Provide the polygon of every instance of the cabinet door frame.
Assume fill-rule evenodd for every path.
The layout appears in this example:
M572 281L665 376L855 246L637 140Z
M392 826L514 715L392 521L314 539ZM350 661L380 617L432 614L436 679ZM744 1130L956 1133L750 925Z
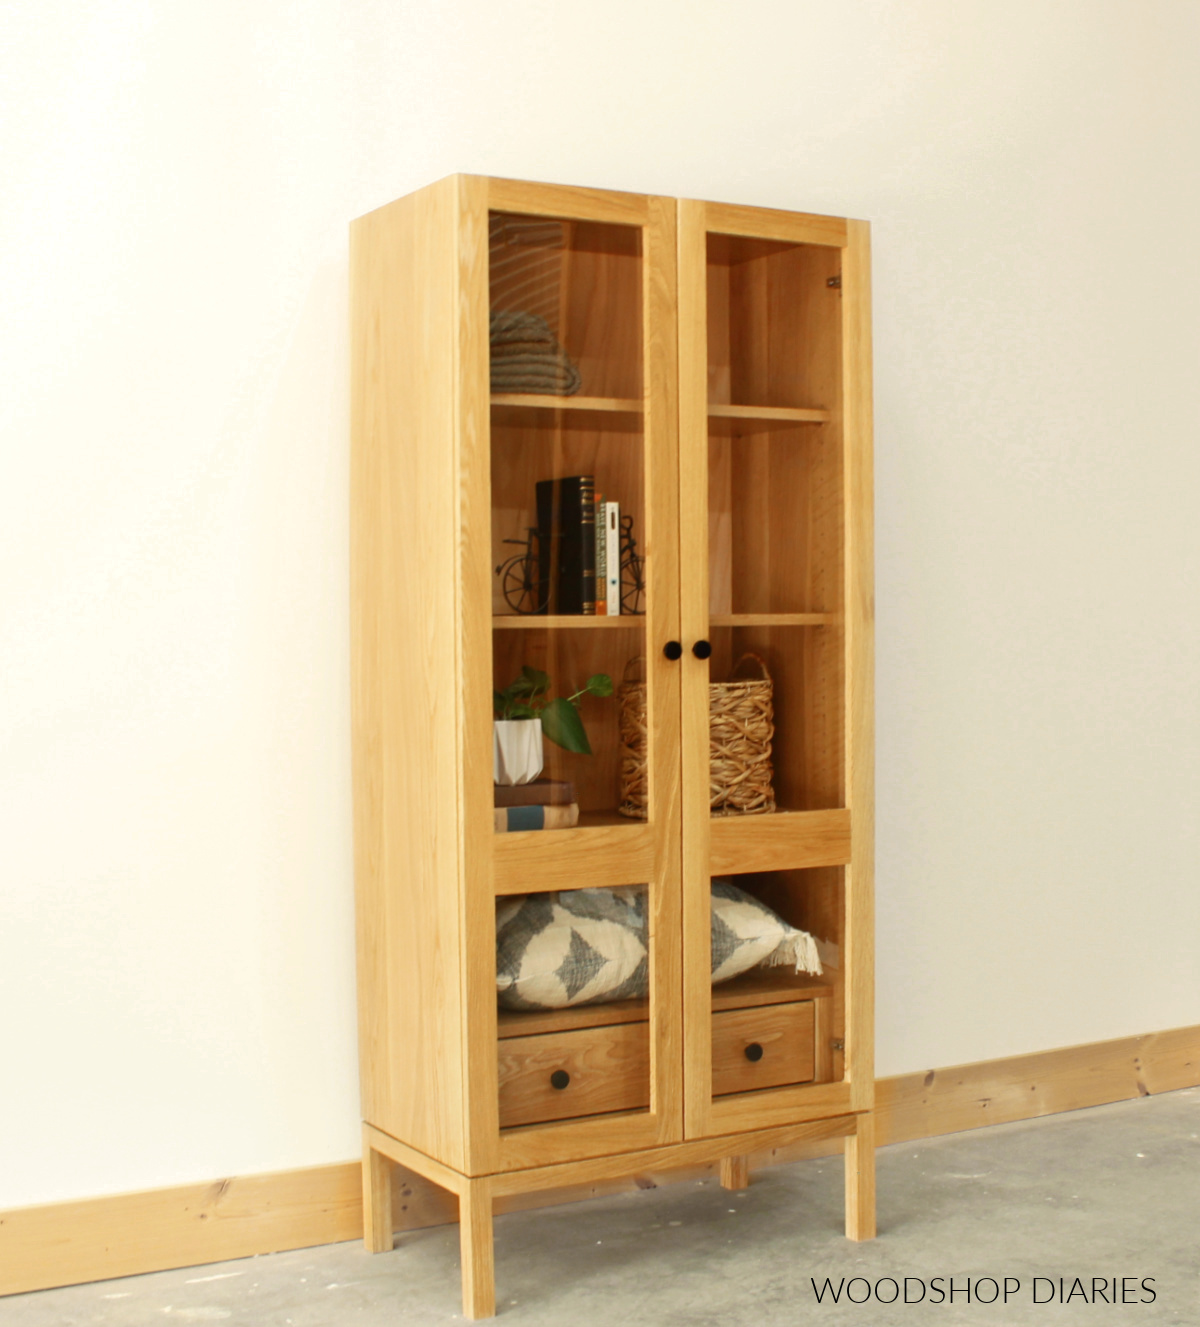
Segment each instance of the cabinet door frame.
M684 1082L685 1136L703 1137L871 1109L874 1097L873 1016L873 553L869 226L865 222L681 199L679 206L680 463L681 627L684 648L682 689L683 789ZM842 249L841 416L843 446L844 768L845 807L835 811L812 811L744 820L742 834L753 827L779 844L777 856L795 866L840 865L845 869L843 976L845 1043L841 1080L713 1098L710 959L710 882L714 864L712 822L709 812L709 666L692 655L690 645L710 635L708 484L709 390L708 380L707 237L713 233Z
M672 1143L682 1140L680 665L663 657L662 645L679 634L677 472L676 203L673 199L460 175L457 410L461 502L459 527L462 727L461 797L464 1007L464 1078L469 1084L468 1173L487 1174ZM492 629L491 600L490 390L488 360L488 215L490 210L641 227L645 495L645 529L638 533L649 578L644 638L650 706L650 821L540 834L495 835L492 831L491 708ZM649 1111L499 1130L495 972L495 902L498 894L511 893L522 863L529 866L527 889L561 889L599 884L646 883L650 890L651 986L650 1013L651 1070Z

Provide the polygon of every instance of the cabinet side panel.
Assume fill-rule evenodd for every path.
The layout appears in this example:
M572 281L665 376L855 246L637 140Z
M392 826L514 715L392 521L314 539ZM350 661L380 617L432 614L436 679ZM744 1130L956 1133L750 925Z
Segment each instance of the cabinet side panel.
M462 1168L463 1155L462 965L457 757L459 691L456 660L455 289L456 193L451 179L355 221L351 233L352 363L352 693L360 1049L363 1115L370 1124L451 1166Z
M874 621L872 358L871 343L869 229L867 222L850 221L843 267L844 421L845 433L845 614L847 677L846 700L847 756L847 800L851 812L852 854L846 882L846 1060L854 1110L870 1108L874 1092Z

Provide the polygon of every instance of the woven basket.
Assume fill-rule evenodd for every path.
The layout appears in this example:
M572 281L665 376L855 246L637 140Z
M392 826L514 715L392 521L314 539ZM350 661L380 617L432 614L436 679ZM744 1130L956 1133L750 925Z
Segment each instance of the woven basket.
M709 684L710 737L710 811L711 815L758 814L774 812L775 800L772 784L773 684L762 657L750 652L741 657L727 682ZM648 783L646 693L645 681L633 675L645 662L639 658L630 661L618 693L620 712L621 763L620 768L620 814L646 820ZM758 677L738 676L747 671L757 671Z

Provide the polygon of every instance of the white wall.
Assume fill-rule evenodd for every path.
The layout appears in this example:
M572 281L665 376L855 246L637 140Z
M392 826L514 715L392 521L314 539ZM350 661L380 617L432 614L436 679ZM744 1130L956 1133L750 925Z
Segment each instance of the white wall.
M348 742L346 225L350 218L448 172L463 170L865 216L875 225L878 489L879 1067L884 1075L1200 1021L1200 699L1199 248L1196 244L1200 10L1189 0L697 0L341 2L27 3L6 7L0 91L3 247L0 694L0 1207L343 1159L357 1154Z

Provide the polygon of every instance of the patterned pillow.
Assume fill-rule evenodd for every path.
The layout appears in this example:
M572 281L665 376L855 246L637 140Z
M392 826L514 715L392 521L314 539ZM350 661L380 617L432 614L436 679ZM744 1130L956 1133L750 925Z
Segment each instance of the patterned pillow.
M533 894L508 899L497 909L497 984L499 1004L513 1010L552 1009L645 996L648 990L648 951L645 889L631 886ZM813 937L788 925L766 906L727 880L712 880L712 971L714 983L732 978L754 966L790 965L794 970L820 974L821 967Z

